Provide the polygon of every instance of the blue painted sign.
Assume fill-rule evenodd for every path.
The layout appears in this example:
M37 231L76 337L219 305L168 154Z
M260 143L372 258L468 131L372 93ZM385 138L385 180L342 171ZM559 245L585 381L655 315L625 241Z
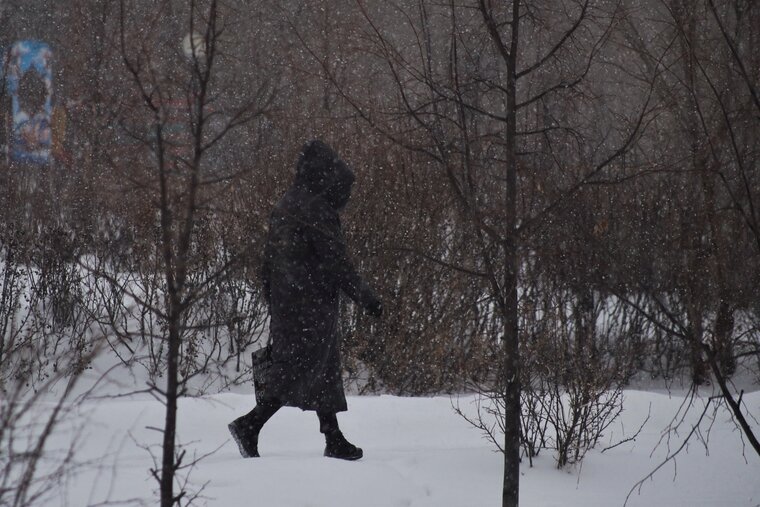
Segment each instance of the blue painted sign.
M48 164L51 158L52 130L51 126L52 112L53 79L52 68L52 52L48 45L42 42L29 40L16 42L10 49L5 70L7 87L7 91L11 99L10 158L15 161L37 164Z

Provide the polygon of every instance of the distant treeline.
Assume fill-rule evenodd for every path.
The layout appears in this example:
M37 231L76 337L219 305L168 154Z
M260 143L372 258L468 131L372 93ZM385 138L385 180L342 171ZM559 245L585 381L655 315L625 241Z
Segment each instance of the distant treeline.
M180 373L190 376L236 365L219 385L246 380L247 353L260 343L266 314L256 275L269 212L291 181L298 150L305 140L318 137L333 145L357 172L357 183L343 222L356 265L382 294L387 316L378 324L347 303L342 314L345 367L362 392L435 393L498 385L502 370L512 265L516 266L517 320L523 389L543 384L619 386L636 374L708 381L713 363L729 378L742 362L760 368L760 52L760 7L752 1L538 2L526 12L512 76L504 53L477 7L480 2L227 1L220 13L225 31L203 50L217 57L209 80L197 82L182 46L189 17L186 2L166 2L156 9L127 1L139 13L124 20L115 1L97 0L50 1L38 34L18 0L0 5L0 24L53 47L60 151L50 166L22 166L0 161L0 366L4 376L42 375L61 340L86 351L88 336L104 334L125 362L137 351L153 374L161 376L165 334L161 309L166 294L161 199L182 210L191 167L201 167L187 270L189 289L197 292L184 327ZM25 340L44 355L14 363L7 359ZM148 88L135 85L134 70L158 75ZM508 13L494 6L496 28L508 31ZM194 142L209 145L194 166ZM154 170L159 156L167 164L165 178ZM204 115L193 113L201 94ZM34 327L23 312L37 312ZM7 124L7 100L3 99L3 123Z

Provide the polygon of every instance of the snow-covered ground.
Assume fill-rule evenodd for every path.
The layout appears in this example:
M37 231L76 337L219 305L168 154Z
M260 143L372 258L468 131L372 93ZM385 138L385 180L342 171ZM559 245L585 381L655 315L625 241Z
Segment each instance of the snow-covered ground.
M452 398L350 397L349 412L338 415L346 437L364 448L365 458L357 462L343 462L322 457L323 443L315 414L287 408L280 411L263 430L260 442L261 459L242 459L227 432L226 423L252 408L253 394L229 393L181 400L179 434L188 458L204 456L190 472L189 489L196 492L204 485L198 505L220 506L323 507L480 507L500 505L502 468L501 457L479 432L452 411ZM557 471L551 453L542 454L531 469L525 461L522 466L521 505L532 507L551 506L622 506L633 485L661 463L668 451L666 443L655 447L663 431L684 400L682 396L627 390L623 415L605 436L599 449L589 453L581 467ZM123 398L110 398L87 401L80 411L81 441L76 459L87 462L50 500L47 505L81 507L109 501L123 505L156 505L155 480L148 475L154 460L145 448L158 443L161 435L151 427L162 427L164 407L146 394ZM696 437L677 459L631 494L628 506L760 506L760 458L748 447L743 451L741 436L724 410L713 421L703 420L701 436L710 441L707 450ZM671 452L679 446L701 411L692 409L680 431L669 440ZM626 437L638 429L651 409L651 417L637 439L602 453L601 449ZM760 391L743 396L752 413L760 419ZM71 432L57 434L50 446L64 447ZM459 404L466 409L474 397L461 396Z

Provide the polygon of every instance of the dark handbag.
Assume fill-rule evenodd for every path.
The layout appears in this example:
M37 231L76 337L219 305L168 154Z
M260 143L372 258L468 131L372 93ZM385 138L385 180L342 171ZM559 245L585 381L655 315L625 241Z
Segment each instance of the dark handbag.
M255 396L257 403L266 398L267 389L267 385L269 378L269 372L272 366L271 345L267 344L266 346L257 350L252 353L252 369L255 392Z

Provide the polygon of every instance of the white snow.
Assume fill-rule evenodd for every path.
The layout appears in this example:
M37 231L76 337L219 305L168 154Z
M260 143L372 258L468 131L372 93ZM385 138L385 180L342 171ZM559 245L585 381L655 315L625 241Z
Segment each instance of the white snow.
M242 459L227 432L226 423L253 408L253 394L230 393L180 400L179 438L189 456L203 457L190 472L189 490L197 491L205 484L198 505L220 506L325 507L480 507L501 505L502 458L478 432L452 411L452 398L349 397L349 411L338 416L346 437L364 449L365 457L357 462L345 462L322 457L323 443L315 414L286 407L273 417L260 436L260 459ZM666 443L655 447L663 431L683 402L682 396L627 390L623 416L605 436L599 449L589 452L581 467L557 471L552 455L545 450L530 469L525 459L521 472L521 505L531 507L566 506L622 506L631 488L659 464L667 453ZM156 483L148 472L154 461L145 447L158 445L160 433L150 428L163 425L163 405L146 394L123 398L109 398L87 401L80 410L79 423L83 429L77 460L87 462L47 505L81 507L108 501L134 505L157 505ZM760 459L749 446L743 450L741 436L726 411L720 410L714 421L704 420L701 435L710 440L707 449L696 438L673 463L668 464L629 497L629 506L760 506ZM676 450L701 412L697 407L689 413L679 433L671 435L670 450ZM637 439L602 453L600 449L632 434L645 419L651 404L651 417ZM754 417L760 416L760 391L743 396ZM60 431L50 446L64 448L73 432ZM461 407L471 406L472 395L459 398ZM151 448L160 463L159 447Z

